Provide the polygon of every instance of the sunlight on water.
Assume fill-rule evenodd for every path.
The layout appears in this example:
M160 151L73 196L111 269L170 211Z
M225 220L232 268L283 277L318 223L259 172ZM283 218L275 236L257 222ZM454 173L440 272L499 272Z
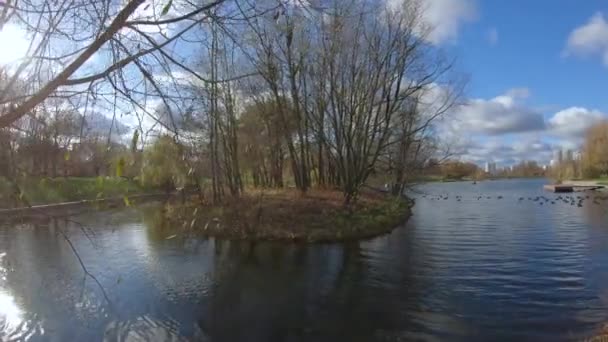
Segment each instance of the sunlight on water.
M23 314L22 311L15 302L14 298L4 290L0 287L0 328L2 333L12 332L19 327L22 323L22 318ZM0 280L5 282L7 270L0 266ZM6 255L6 253L0 253L0 263Z
M0 336L0 341L27 341L35 334L42 336L45 334L44 329L37 324L33 324L25 318L25 314L23 310L16 301L14 296L4 287L3 289L4 283L7 279L7 268L0 266ZM0 265L6 255L5 251L4 253L0 253Z
M13 297L8 294L4 292L0 292L0 325L6 329L11 330L19 326L22 322L22 311L16 304Z
M133 341L185 341L179 336L174 322L166 322L158 320L146 315L126 321L114 321L109 323L105 329L103 341L115 341L118 335L122 341L128 342Z
M15 339L24 341L28 339L28 331L29 331L27 322L23 319L23 311L19 306L12 295L0 286L0 340L4 341L7 336L9 341ZM7 269L3 267L0 267L0 281L4 282L6 279ZM0 263L4 258L7 253L0 253Z

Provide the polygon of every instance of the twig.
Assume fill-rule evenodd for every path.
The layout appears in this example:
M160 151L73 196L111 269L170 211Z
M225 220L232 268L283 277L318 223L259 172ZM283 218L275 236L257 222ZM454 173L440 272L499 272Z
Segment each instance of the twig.
M105 290L105 289L96 276L91 273L87 268L75 247L72 242L60 226L58 229L60 233L66 241L80 264L86 276L88 276L96 282L100 289L104 297L110 306L112 306L112 303L109 298Z

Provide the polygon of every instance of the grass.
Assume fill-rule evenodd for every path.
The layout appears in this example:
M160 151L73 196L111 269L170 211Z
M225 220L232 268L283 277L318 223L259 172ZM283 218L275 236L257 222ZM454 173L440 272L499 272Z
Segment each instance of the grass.
M146 189L135 182L122 178L90 177L70 177L66 178L29 178L21 180L18 183L23 196L30 204L35 205L56 203L103 198L124 196L148 192L152 189ZM0 177L0 207L10 207L14 205L14 192L10 184L6 179Z
M608 176L601 176L603 177L593 178L576 178L570 179L573 181L577 181L594 182L599 185L608 185Z
M591 179L591 181L593 181L600 185L608 185L608 177L601 177L599 178Z
M296 191L284 190L280 191L251 191L237 199L228 200L220 205L201 206L194 202L183 205L166 205L163 217L165 226L178 227L205 236L211 236L232 239L269 240L283 240L309 242L328 242L367 238L387 233L407 219L410 213L410 205L407 201L380 194L369 192L362 194L357 203L348 209L344 207L341 193L334 191L312 191L304 195Z

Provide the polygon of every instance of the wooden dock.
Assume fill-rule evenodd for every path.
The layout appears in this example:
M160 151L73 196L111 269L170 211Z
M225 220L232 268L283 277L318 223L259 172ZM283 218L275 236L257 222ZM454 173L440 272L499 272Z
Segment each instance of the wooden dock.
M586 185L582 184L552 184L550 185L544 185L544 190L551 191L557 193L575 192L586 191L591 191L605 188L603 185L590 184Z

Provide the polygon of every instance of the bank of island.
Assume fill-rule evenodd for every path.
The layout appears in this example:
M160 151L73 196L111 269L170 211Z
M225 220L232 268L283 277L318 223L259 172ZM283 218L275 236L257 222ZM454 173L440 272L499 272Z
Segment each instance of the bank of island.
M159 221L163 228L172 231L179 228L197 235L230 239L271 240L309 242L330 242L369 238L387 233L406 221L410 215L413 202L403 197L396 197L374 190L366 190L361 193L355 204L345 207L342 192L325 190L312 190L304 194L294 190L256 190L246 192L238 198L227 198L218 204L202 204L193 197L184 204L175 202L165 205L163 211L159 213Z

